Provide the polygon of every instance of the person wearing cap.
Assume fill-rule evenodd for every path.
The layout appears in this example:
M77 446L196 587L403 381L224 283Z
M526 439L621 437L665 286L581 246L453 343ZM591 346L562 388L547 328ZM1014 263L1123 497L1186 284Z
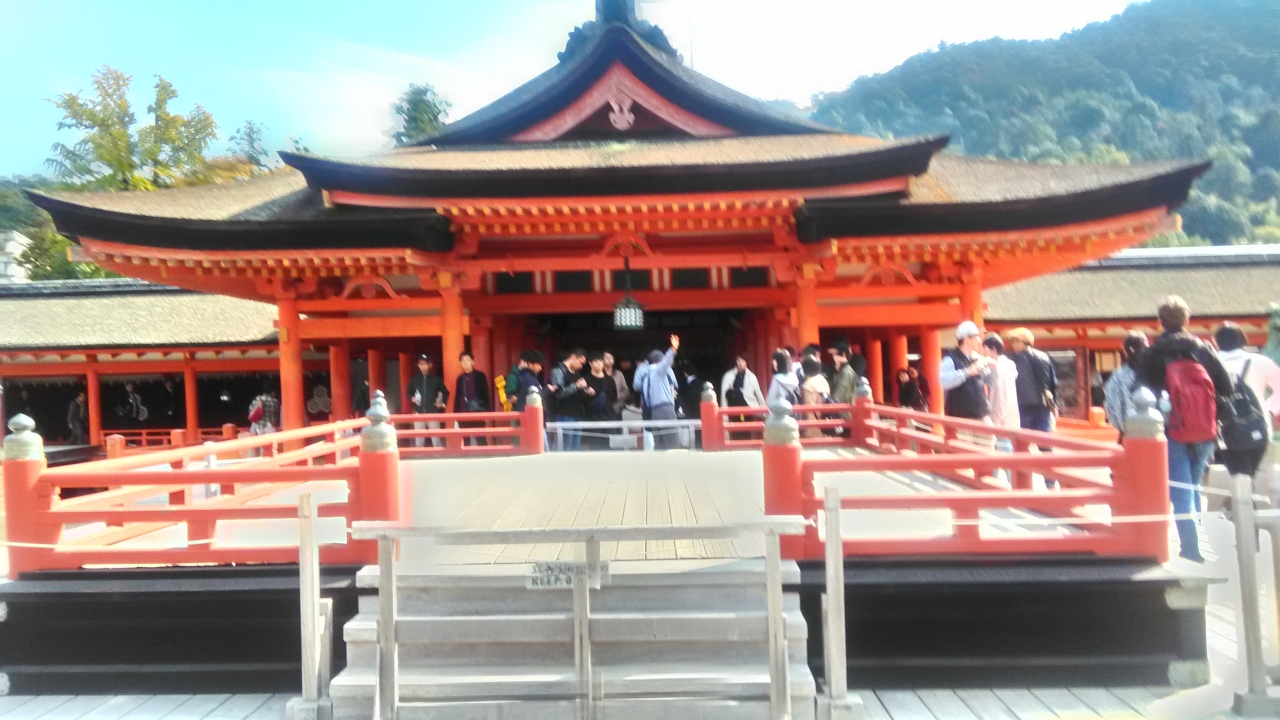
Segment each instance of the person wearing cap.
M419 355L417 363L417 370L409 386L409 397L415 413L424 414L438 414L446 411L450 394L443 381L439 376L432 373L433 361L427 354ZM442 423L435 421L416 421L414 425L415 429L441 429ZM435 447L444 447L444 438L431 438L431 445ZM426 438L415 438L415 447L426 447Z
M1007 331L1005 335L1010 351L1010 358L1018 368L1017 391L1021 428L1048 432L1052 431L1052 418L1056 403L1058 384L1052 360L1043 352L1034 348L1034 336L1029 328L1019 327Z
M940 367L940 381L945 394L944 410L947 416L978 420L987 420L990 412L984 381L990 370L990 360L981 354L982 334L978 326L973 321L964 321L956 329L957 347L943 355Z

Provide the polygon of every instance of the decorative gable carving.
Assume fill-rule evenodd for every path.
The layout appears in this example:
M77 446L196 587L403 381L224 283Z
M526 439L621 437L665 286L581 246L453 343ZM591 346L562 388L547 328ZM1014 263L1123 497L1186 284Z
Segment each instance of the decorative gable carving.
M616 62L578 99L553 116L511 137L511 141L520 142L553 141L564 137L586 123L604 108L608 108L608 121L621 136L638 129L637 119L640 109L671 130L671 134L698 137L723 137L737 134L730 129L687 111L671 102L636 78L622 63Z

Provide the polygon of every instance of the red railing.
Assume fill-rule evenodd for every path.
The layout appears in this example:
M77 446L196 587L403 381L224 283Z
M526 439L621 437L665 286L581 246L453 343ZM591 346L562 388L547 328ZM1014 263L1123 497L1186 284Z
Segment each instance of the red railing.
M401 456L407 459L417 459L438 457L500 456L542 454L544 447L544 431L542 406L529 404L523 411L512 412L401 414L391 416L391 422L396 425L401 447Z
M217 441L237 439L241 429L233 424L227 424L217 428L199 428L197 436L193 439L188 437L185 429L131 429L110 431L104 439L104 446L108 457L113 458L131 454L150 452L161 448L184 447Z
M345 500L320 503L319 515L357 520L386 520L399 518L399 469L396 449L361 454L359 430L371 421L360 419L192 447L168 449L47 470L44 457L9 457L3 462L10 578L32 571L92 566L260 563L295 563L298 551L291 545L220 545L215 538L218 522L297 518L297 503L271 500L275 496L313 482L326 495L345 489ZM321 556L327 563L363 563L376 561L376 549L369 543L350 543L325 546ZM185 525L185 541L132 546L125 543ZM98 522L105 528L70 540L67 529L91 527ZM61 500L62 489L93 489L89 494ZM217 485L219 494L199 500L197 489ZM210 457L237 459L225 464L215 460L212 469L205 464Z
M861 536L845 539L845 556L925 556L1055 554L1083 554L1168 559L1168 501L1167 462L1163 438L1126 438L1124 446L1026 430L998 428L976 421L941 416L860 402L851 411L849 439L863 454L851 457L804 457L801 442L763 445L766 513L816 516L822 505L820 486L834 473L871 473L840 479L843 509L862 511L937 511L924 532L908 536L899 523L877 525L871 514L861 526ZM805 538L784 539L784 554L795 559L821 559L824 551L815 526ZM1033 488L1033 474L1056 482L1057 488ZM1003 440L1012 451L996 451L995 439ZM870 478L878 478L876 488L867 487Z
M702 446L705 451L754 449L763 446L764 421L770 413L768 407L720 407L714 402L703 402L701 406ZM792 411L799 424L802 444L810 447L833 446L854 446L858 444L854 434L856 427L852 417L856 406L850 404L795 405Z

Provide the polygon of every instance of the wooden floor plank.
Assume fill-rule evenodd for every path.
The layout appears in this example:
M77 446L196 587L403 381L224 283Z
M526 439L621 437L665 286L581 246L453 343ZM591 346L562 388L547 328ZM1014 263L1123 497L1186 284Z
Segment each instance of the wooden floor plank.
M892 720L891 716L883 706L873 690L851 690L850 692L862 698L866 720Z
M647 483L645 478L633 478L627 479L627 494L623 511L623 525L643 525L646 521L647 493ZM645 541L627 541L618 543L616 553L619 560L637 560L644 559L646 548Z
M1141 718L1144 714L1136 711L1123 700L1104 688L1096 687L1071 687L1069 691L1091 708L1095 713L1104 718Z
M560 487L560 501L553 512L544 524L532 527L563 528L573 525L574 519L579 513L588 495L596 483L587 478L571 478L565 480ZM539 543L528 546L528 559L532 562L557 560L563 543Z
M80 695L41 716L41 720L77 720L111 700L112 696L106 695Z
M1031 688L1032 694L1052 710L1060 717L1085 718L1099 716L1077 697L1065 688Z
M34 700L36 696L21 696L14 695L10 696L0 696L0 718L4 718L6 714Z
M291 693L282 693L273 695L255 711L248 716L245 720L283 720L285 713L285 708L288 702L294 695Z
M731 478L724 475L707 479L708 489L716 504L718 512L725 523L738 523L758 521L763 518L763 511L757 504L752 494L745 491L740 478ZM732 541L736 557L758 557L763 555L763 539L741 538Z
M4 715L4 720L34 720L73 700L73 695L46 695L36 697L29 702L21 704Z
M622 524L627 494L627 481L615 479L608 482L605 497L598 520L602 526L613 526ZM612 560L616 558L619 544L615 541L601 544L601 559L606 560Z
M955 692L949 689L921 689L916 691L916 694L934 716L948 720L979 720L978 716L973 712Z
M581 502L576 513L568 524L573 527L599 527L601 514L608 489L615 482L602 478L590 480L586 493ZM558 545L558 551L555 559L563 561L585 561L584 543L563 543Z
M686 492L695 520L698 524L723 524L724 520L708 488L708 479L704 477L689 478L686 482ZM722 558L736 557L736 550L730 540L708 541L705 550L709 557Z
M969 708L974 714L983 720L1020 720L990 689L956 689L956 694Z
M1108 689L1111 693L1122 700L1143 717L1147 715L1150 705L1160 699L1153 693L1145 687L1114 687Z
M120 695L111 697L108 701L81 718L81 720L119 720L151 698L151 695Z
M906 690L880 690L875 693L893 720L937 720L915 692Z
M1028 690L1024 689L995 689L994 693L1019 720L1055 720L1058 716Z
M646 516L645 525L666 525L671 523L669 502L667 498L667 479L660 476L654 476L646 478ZM646 559L675 559L675 541L669 540L651 540L645 542Z
M542 528L551 527L551 521L562 506L569 502L568 481L563 479L537 483L543 491L534 496L528 512L520 526L524 528ZM498 562L528 562L535 546L527 545L507 545L503 551L505 558ZM576 511L577 504L573 503Z
M190 699L191 695L159 695L151 697L121 718L121 720L159 720L167 715L180 705Z
M271 698L272 694L237 694L205 716L204 720L244 720Z
M202 720L220 706L230 700L232 696L228 694L218 694L216 695L195 695L189 696L183 701L160 718L164 720Z

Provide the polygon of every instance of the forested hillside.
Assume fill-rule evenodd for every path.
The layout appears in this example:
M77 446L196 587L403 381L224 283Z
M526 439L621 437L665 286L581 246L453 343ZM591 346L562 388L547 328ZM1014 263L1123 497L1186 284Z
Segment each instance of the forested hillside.
M951 150L973 155L1047 162L1121 162L1178 158L1211 158L1215 163L1182 211L1187 238L1173 238L1172 242L1280 242L1280 0L1153 0L1132 6L1114 18L1048 41L991 40L947 46L913 57L887 73L858 79L848 89L815 97L813 119L852 132L886 137L940 133L952 135Z

